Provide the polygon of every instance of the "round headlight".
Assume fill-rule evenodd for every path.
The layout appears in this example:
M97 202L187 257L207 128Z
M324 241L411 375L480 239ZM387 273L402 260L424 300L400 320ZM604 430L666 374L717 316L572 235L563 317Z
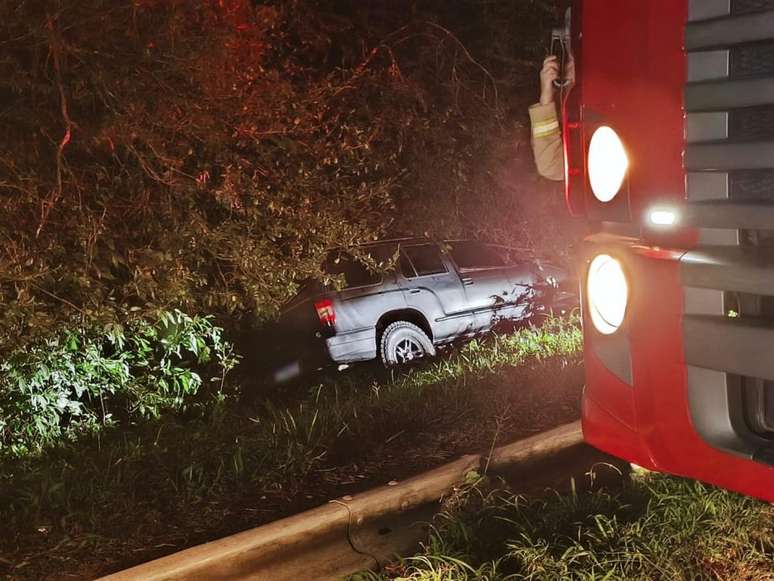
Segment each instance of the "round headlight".
M587 293L590 318L594 326L600 333L608 335L616 332L623 322L626 312L628 301L628 284L620 262L608 255L601 254L595 257L590 264L587 280Z
M606 203L611 201L617 194L621 188L628 169L628 157L621 140L616 132L608 126L600 126L594 133L590 142L588 156L588 172L591 188L594 195L600 202Z

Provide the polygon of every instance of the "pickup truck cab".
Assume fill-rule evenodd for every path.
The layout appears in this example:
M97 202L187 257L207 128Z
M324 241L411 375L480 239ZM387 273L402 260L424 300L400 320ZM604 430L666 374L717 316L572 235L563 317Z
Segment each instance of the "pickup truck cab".
M435 354L437 346L491 331L500 322L526 320L543 308L567 306L574 302L574 293L566 293L559 298L559 288L566 276L560 269L542 264L534 259L520 259L507 249L471 240L438 242L418 238L385 241L359 246L355 252L343 249L331 251L324 267L327 274L344 278L343 288L335 290L314 282L306 285L281 313L278 324L277 360L284 362L273 375L280 382L327 363L346 364L380 358L386 366L402 365Z

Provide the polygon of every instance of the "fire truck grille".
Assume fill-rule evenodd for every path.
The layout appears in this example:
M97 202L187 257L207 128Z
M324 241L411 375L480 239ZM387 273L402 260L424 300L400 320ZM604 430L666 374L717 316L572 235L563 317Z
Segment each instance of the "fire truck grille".
M686 253L681 260L682 279L685 289L684 343L692 421L704 439L720 449L769 463L774 456L774 0L707 0L690 0L690 14L685 37L688 54L688 82L685 92L687 145L685 155L688 202L685 209L685 222L699 229L699 247Z
M730 53L730 76L734 79L742 79L769 76L774 74L774 43L771 42L733 48Z
M728 123L728 136L730 140L739 141L774 140L774 105L768 105L766 106L737 109L730 112Z
M743 391L745 398L744 405L746 417L750 418L750 422L759 433L769 434L774 433L774 382L745 377L743 380Z
M736 15L740 15L769 10L774 10L774 0L734 0L732 4L732 14Z
M729 198L737 200L764 201L774 201L774 170L741 170L729 173Z

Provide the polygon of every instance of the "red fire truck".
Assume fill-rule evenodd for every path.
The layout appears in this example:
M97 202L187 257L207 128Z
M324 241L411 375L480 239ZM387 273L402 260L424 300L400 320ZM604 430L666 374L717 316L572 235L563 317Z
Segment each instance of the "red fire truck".
M690 477L774 502L774 0L575 0L571 12L569 36L576 67L576 83L563 98L567 204L572 214L586 219L593 234L586 239L581 279L587 380L583 401L583 430L589 444L646 468Z

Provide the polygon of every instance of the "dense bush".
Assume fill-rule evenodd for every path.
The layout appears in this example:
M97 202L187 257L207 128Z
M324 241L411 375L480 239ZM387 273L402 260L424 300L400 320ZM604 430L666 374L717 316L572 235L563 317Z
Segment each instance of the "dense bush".
M112 325L106 327L63 331L47 340L18 349L0 364L0 457L21 456L39 451L48 446L99 430L104 427L158 416L164 410L182 410L199 391L204 381L212 381L218 390L222 389L225 376L237 363L231 347L222 337L222 331L207 318L189 316L179 311L161 313L156 321L139 318L122 326Z
M403 374L376 373L367 366L320 376L321 385L308 390L284 390L269 404L250 406L215 406L209 414L163 415L159 420L101 434L100 438L74 446L65 446L26 461L6 462L0 474L0 520L4 525L0 553L9 563L28 563L9 572L21 579L42 579L52 576L95 577L156 556L252 527L340 495L345 491L402 477L442 463L459 453L490 448L494 437L498 444L576 417L582 374L577 365L582 334L572 320L549 322L544 328L527 328L471 344ZM526 366L514 373L514 366Z
M567 246L559 226L563 212L558 191L535 181L529 154L526 107L535 94L536 65L545 52L545 37L556 16L553 0L490 0L289 1L45 0L38 2L0 2L0 236L0 352L34 335L44 337L71 319L115 321L122 310L170 308L219 314L225 324L248 314L268 318L293 291L295 281L316 275L326 248L399 232L453 236L482 234L508 244Z

